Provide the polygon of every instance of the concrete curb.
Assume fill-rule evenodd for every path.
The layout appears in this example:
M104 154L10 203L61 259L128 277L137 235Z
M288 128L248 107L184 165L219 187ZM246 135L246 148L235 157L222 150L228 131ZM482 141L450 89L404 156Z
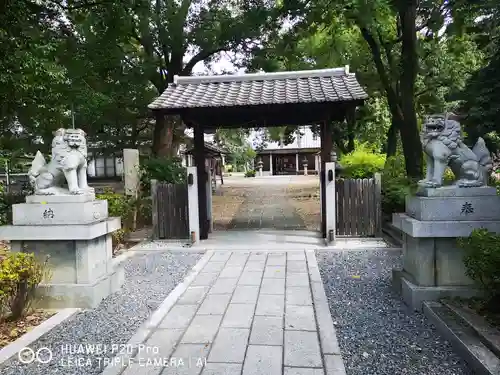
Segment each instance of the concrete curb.
M345 375L346 372L338 343L336 332L330 312L327 298L321 277L316 257L314 251L306 251L306 255L311 288L318 329L321 349L324 359L325 370L327 375Z
M213 251L207 251L180 284L178 284L161 304L153 313L139 328L136 332L125 345L127 349L125 352L130 352L117 355L111 360L111 364L105 368L101 375L119 375L126 370L127 366L132 358L137 354L138 346L145 343L149 337L181 296L186 290L213 255Z
M0 365L37 340L42 336L50 331L58 325L70 318L75 314L83 310L79 308L67 308L61 310L51 317L36 327L5 347L0 352Z

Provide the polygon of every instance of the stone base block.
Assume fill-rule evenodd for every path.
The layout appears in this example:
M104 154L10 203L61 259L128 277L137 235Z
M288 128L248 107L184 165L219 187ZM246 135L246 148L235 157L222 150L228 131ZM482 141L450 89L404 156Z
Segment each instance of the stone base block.
M122 266L117 266L112 273L106 275L91 284L48 284L40 285L37 291L37 295L40 299L37 305L41 308L46 308L55 309L72 307L73 308L94 308L98 306L103 299L116 292L122 287L125 279L125 273Z
M406 196L406 212L408 216L421 221L500 221L500 196L493 195L491 196L446 197L433 197L411 196Z
M497 195L496 188L488 186L478 187L466 187L448 186L444 186L439 188L419 188L416 194L417 196L434 197L463 197L486 196L493 196Z
M55 203L80 203L94 201L95 199L95 192L88 192L88 193L77 195L66 194L48 195L33 195L25 197L26 203L40 203L44 204Z
M393 225L402 231L413 237L426 238L435 237L448 238L465 237L469 236L474 229L484 228L493 232L500 233L500 221L485 221L487 220L478 221L422 221L412 218L405 214L398 214L397 216L393 216Z
M419 286L413 283L410 276L403 271L394 269L392 275L392 284L395 291L401 295L404 302L407 305L413 310L422 311L424 301L435 301L447 297L453 297L470 298L482 295L481 291L473 287L451 286L441 286L425 287Z
M108 218L108 207L107 200L97 200L88 202L76 203L31 203L17 204L13 205L13 217L12 219L13 225L73 225L88 224L104 220Z

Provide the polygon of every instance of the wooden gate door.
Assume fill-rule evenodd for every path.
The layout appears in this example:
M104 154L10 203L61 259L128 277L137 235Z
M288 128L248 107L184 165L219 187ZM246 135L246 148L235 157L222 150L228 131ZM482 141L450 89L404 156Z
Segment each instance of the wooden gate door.
M153 180L151 184L153 220L153 234L155 239L189 239L190 235L189 230L188 189L187 183L179 184L171 184L159 182Z
M381 190L380 175L376 175L376 177L368 179L337 179L335 188L336 192L336 235L341 236L364 237L380 237L382 224L381 219Z

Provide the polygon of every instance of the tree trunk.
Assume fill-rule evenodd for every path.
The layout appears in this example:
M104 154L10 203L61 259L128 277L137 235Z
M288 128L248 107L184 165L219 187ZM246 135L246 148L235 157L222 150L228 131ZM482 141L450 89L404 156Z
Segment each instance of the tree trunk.
M173 139L173 131L176 124L175 117L171 116L165 116L162 112L158 111L155 113L156 123L154 129L153 139L153 143L152 152L155 157L169 157L174 156Z
M398 128L399 128L397 123L398 119L397 120L393 114L392 118L392 122L390 127L387 133L387 140L385 152L387 157L391 157L396 155L397 151Z
M415 84L418 68L416 18L417 0L405 0L400 3L399 15L401 22L402 38L401 61L401 74L400 85L401 107L403 114L404 122L400 128L402 142L405 159L405 164L408 177L418 179L422 177L423 167L423 153L419 133L415 108Z

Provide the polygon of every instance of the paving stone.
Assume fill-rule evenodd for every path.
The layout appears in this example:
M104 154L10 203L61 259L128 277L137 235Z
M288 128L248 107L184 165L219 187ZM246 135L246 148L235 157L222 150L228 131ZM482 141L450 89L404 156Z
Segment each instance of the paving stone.
M250 261L248 262L257 261L265 261L267 256L267 254L262 252L251 252L248 260Z
M285 292L285 279L269 278L264 278L262 281L260 292L262 294L284 294Z
M281 266L266 266L264 273L264 278L285 278L286 274L285 267Z
M312 305L312 299L310 290L309 286L303 287L294 287L290 286L286 288L286 305Z
M337 337L336 331L331 317L330 310L328 304L326 300L316 303L315 304L316 318L317 318L319 334L323 353L326 354L340 354L340 350L338 342Z
M309 286L309 281L308 274L306 273L287 273L287 287L292 286Z
M243 375L274 375L281 374L282 370L282 354L283 348L280 346L259 346L249 345L243 370Z
M240 274L242 273L243 267L244 266L226 266L222 271L219 276L219 278L239 278Z
M210 286L216 281L219 274L220 273L206 272L200 272L190 285L191 286Z
M235 303L256 304L259 292L259 286L237 285L230 303Z
M295 330L316 331L316 323L314 314L314 310L312 305L308 306L297 306L287 305L285 316L285 330Z
M143 349L139 350L135 358L136 360L145 362L149 359L153 361L154 359L167 358L171 356L177 343L181 337L184 331L183 329L160 329L155 331L145 343Z
M236 278L222 278L224 279L219 278L211 288L209 292L209 294L232 294L237 284L238 279Z
M226 313L222 322L221 327L242 328L250 328L252 324L252 319L254 315L255 308L255 304L229 304Z
M233 253L227 262L226 265L227 266L231 265L232 266L236 265L239 266L243 266L246 262L248 258L249 254L235 253Z
M209 362L241 363L243 363L249 335L250 329L225 328L220 328L214 343L208 359Z
M225 262L217 262L209 261L205 266L202 271L205 272L220 272L224 267L225 266Z
M311 282L322 282L321 275L320 276L319 268L315 267L309 267L309 274Z
M265 295L261 294L258 299L256 311L255 315L278 316L282 316L284 312L284 295Z
M187 329L181 341L183 343L204 343L213 342L216 333L222 320L222 315L196 315Z
M205 299L200 307L198 311L198 315L223 315L231 298L231 294L209 294Z
M240 364L215 363L207 363L205 367L202 372L202 375L241 375L242 365Z
M199 375L203 368L202 366L205 362L211 345L201 344L180 344L172 355L172 357L178 365L169 367L163 372L169 375Z
M304 260L306 259L305 252L303 251L299 251L295 252L288 252L287 255L287 259L290 261L297 261Z
M317 332L298 331L285 331L284 354L284 366L307 367L322 367L322 362Z
M246 271L248 272L243 272L238 282L239 285L260 285L262 277L262 272L256 271Z
M267 260L266 265L269 266L285 266L286 264L286 255L279 255L269 254Z
M263 271L265 267L265 261L248 261L245 266L244 269L245 273L247 271Z
M211 262L225 262L231 257L232 253L233 252L227 251L218 251L214 253L210 259Z
M284 370L284 375L324 375L324 373L323 369L303 368L295 368L285 367Z
M307 265L305 261L288 261L287 264L287 272L294 273L307 273L308 271Z
M159 325L159 328L173 328L185 329L189 324L189 323L194 316L199 305L174 305Z
M162 367L156 366L147 366L143 363L138 362L134 362L129 365L121 375L160 375L164 369L163 365Z
M324 356L326 371L326 375L345 375L346 373L345 367L342 359L341 355L326 355Z
M282 317L264 316L255 316L253 322L252 326L252 330L250 338L250 344L263 345L283 345L283 321Z
M179 299L176 303L177 304L188 304L192 305L196 304L200 304L210 288L207 286L197 286L195 287L189 287Z

